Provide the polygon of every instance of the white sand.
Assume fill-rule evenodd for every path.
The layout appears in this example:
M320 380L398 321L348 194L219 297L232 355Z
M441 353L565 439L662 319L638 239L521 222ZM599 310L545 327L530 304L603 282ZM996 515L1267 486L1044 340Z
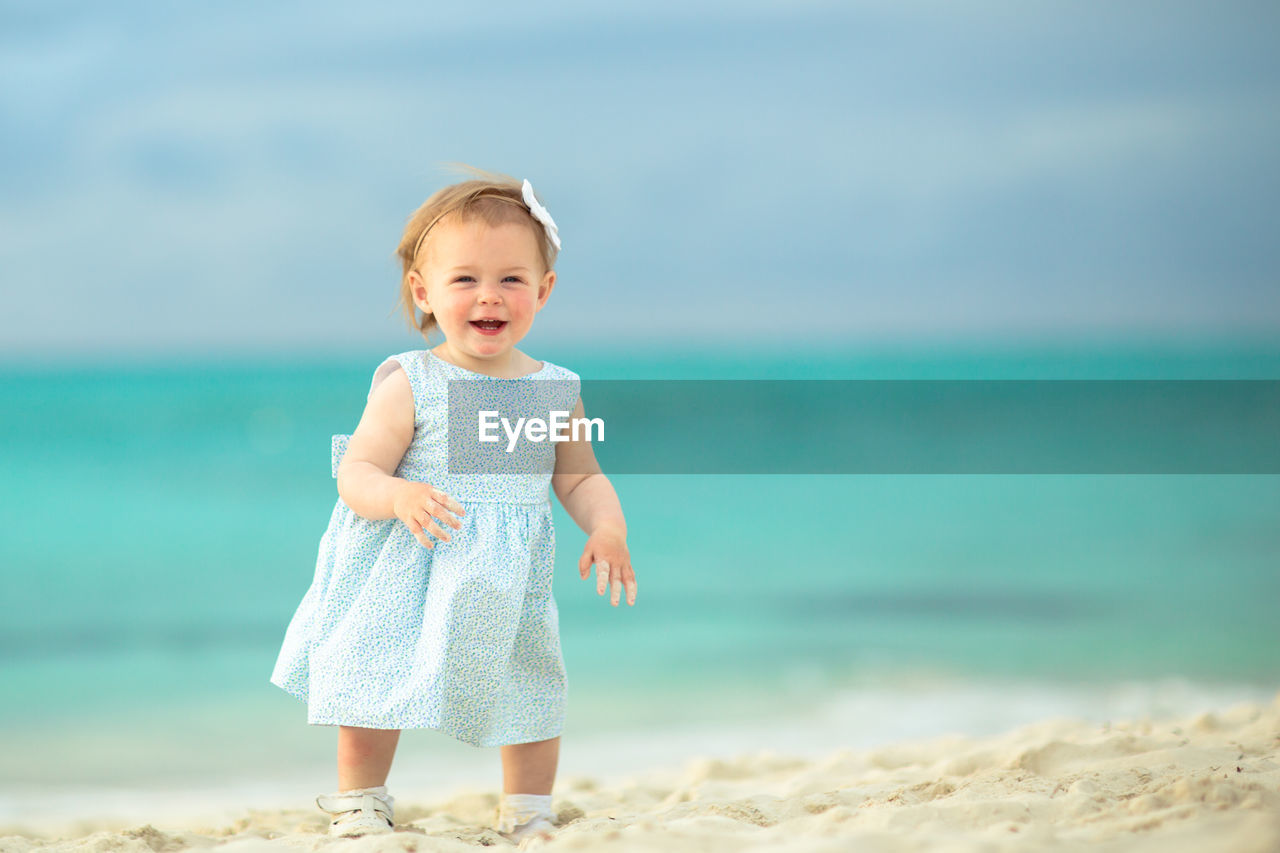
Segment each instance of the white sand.
M686 765L607 783L587 777L560 778L554 798L562 828L545 850L672 851L995 851L1053 850L1269 853L1280 850L1280 692L1269 705L1243 704L1177 721L1141 720L1103 725L1068 719L1047 720L983 740L950 736L861 751L842 750L815 761L765 752L728 760L692 759ZM161 814L145 825L85 821L74 827L0 826L0 851L112 851L150 853L217 847L220 853L335 848L355 852L465 850L486 846L513 849L491 829L497 793L460 791L438 802L397 801L396 834L338 841L323 834L326 816L315 809L253 811L222 826L170 826Z

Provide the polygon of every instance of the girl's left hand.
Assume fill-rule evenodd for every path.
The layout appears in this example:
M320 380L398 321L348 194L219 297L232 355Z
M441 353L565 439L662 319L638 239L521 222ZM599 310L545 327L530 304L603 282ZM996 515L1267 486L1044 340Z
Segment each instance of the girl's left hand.
M591 564L596 564L598 594L603 596L608 588L612 587L611 604L616 607L619 603L622 587L626 588L628 605L635 605L637 586L624 534L609 528L591 533L579 562L580 575L584 580L589 578Z

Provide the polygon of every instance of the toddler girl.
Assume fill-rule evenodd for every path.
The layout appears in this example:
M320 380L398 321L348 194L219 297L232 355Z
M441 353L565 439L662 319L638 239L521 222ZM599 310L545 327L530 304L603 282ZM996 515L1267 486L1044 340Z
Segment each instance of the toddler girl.
M478 171L479 177L437 191L410 217L397 252L402 262L401 304L422 337L438 328L445 340L433 348L394 354L375 369L365 410L353 434L333 436L333 470L340 496L321 540L314 579L289 625L270 682L308 703L308 723L338 726L338 792L316 800L332 816L330 835L353 836L394 829L393 800L385 784L401 728L435 728L474 746L500 746L504 775L497 830L513 841L549 837L553 816L550 805L565 707L566 681L552 587L554 537L548 487L589 537L578 565L583 580L596 565L597 591L617 606L624 585L631 606L638 592L626 542L626 523L614 488L598 467L588 436L520 445L521 476L462 473L449 463L449 380L489 384L463 387L504 394L512 388L545 391L576 418L584 417L577 374L549 362L540 362L516 349L552 292L560 240L555 223L526 182Z

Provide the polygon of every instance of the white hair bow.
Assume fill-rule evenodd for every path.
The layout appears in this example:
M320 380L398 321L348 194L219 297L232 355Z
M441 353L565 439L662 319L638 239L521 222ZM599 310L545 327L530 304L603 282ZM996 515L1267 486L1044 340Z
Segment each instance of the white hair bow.
M537 201L532 187L529 181L525 179L522 186L522 193L523 199L528 206L534 218L543 224L550 239L557 251L561 249L561 242L558 233L558 228L546 208Z

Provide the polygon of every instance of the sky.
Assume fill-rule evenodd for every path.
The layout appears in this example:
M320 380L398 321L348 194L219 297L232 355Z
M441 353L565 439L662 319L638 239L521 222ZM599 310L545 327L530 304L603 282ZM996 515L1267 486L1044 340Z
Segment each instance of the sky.
M531 180L564 239L556 288L529 341L747 347L908 340L1272 336L1280 331L1280 51L1280 7L1268 3L756 2L488 3L442 10L423 3L98 3L0 1L0 361L32 362L86 356L317 352L412 346L421 341L394 312L400 279L394 252L407 217L435 189L458 178L445 165L457 161Z

